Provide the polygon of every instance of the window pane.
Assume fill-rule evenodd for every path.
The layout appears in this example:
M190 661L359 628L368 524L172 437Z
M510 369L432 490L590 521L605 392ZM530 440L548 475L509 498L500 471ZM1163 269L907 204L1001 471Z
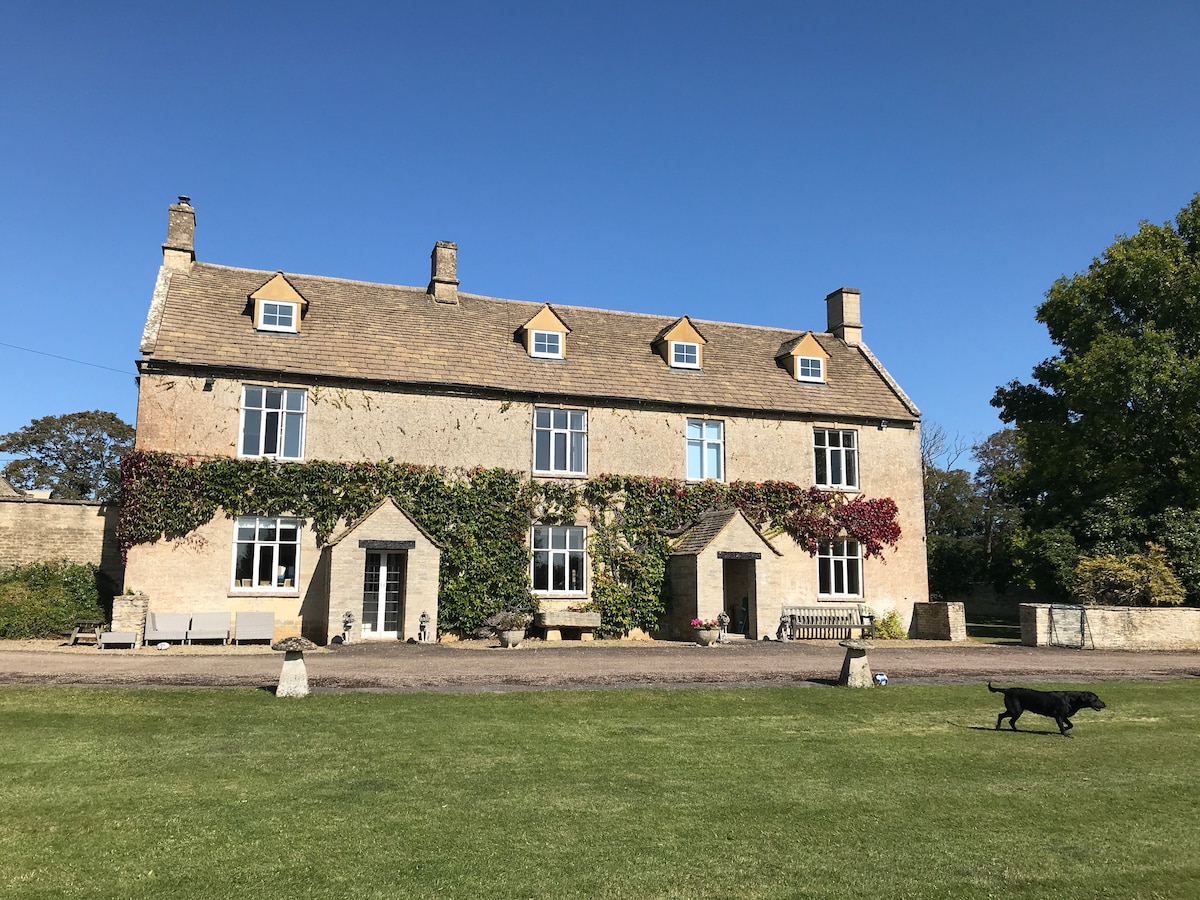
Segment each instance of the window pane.
M299 459L301 455L301 433L302 417L294 413L285 415L284 446L282 456L291 459Z
M815 450L815 482L819 485L828 485L828 480L826 454L825 448L818 446Z
M586 429L586 411L570 411L570 428L575 431L582 431Z
M553 432L553 467L554 471L565 471L567 467L567 447L566 434L561 432Z
M533 540L534 549L545 549L549 547L549 528L539 527L534 529Z
M689 420L687 424L687 437L690 439L701 439L703 436L703 422L699 421Z
M281 544L278 549L278 580L279 586L285 586L285 581L291 581L291 586L295 586L297 546L288 544Z
M852 450L845 450L845 457L846 476L845 483L847 487L854 487L858 485L856 458L856 451Z
M831 561L827 558L823 557L819 559L819 593L825 595L830 594L831 588Z
M550 440L551 436L549 431L542 431L540 430L535 433L535 469L542 471L548 471L550 467Z
M300 390L289 390L286 397L287 407L288 411L304 411L305 392Z
M262 408L262 389L257 387L245 387L245 406L248 408Z
M253 519L237 519L237 539L240 541L253 541L255 536L256 526L256 521Z
M846 560L847 576L847 593L853 596L857 596L861 594L859 574L859 560L852 558Z
M267 389L265 393L265 400L266 408L278 410L282 408L282 390L276 389Z
M263 433L263 442L262 453L265 455L274 455L278 452L279 412L266 412Z
M720 440L722 436L722 422L705 422L705 435L708 440Z
M573 552L569 554L568 589L572 591L582 591L584 587L584 558L582 552Z
M565 554L558 553L554 553L551 560L552 570L552 590L559 591L566 591L566 575Z
M248 409L244 413L244 419L242 449L243 455L259 455L261 451L261 411Z
M253 563L254 547L253 543L244 543L238 542L237 547L234 568L234 574L235 584L244 581L253 581Z
M581 473L586 470L586 435L582 433L573 433L571 436L571 450L570 471Z
M687 475L688 479L695 480L703 477L702 464L702 443L698 441L688 441L687 450Z
M533 554L533 589L536 591L545 591L549 589L549 554L544 551L538 551Z
M830 460L830 479L829 484L834 485L839 485L843 483L842 474L842 450L832 449L828 451Z
M840 595L845 593L844 572L844 561L836 558L832 560L834 580L834 595Z
M582 550L584 545L584 528L570 528L568 531L568 548L574 550Z
M709 478L721 479L721 446L718 444L709 444L707 447L707 462L705 475Z
M563 528L550 528L551 546L554 549L566 549L567 543L567 529Z
M275 549L273 545L260 545L258 549L259 554L258 565L257 586L273 586L275 582Z
M568 422L568 411L559 409L552 411L553 427L556 429L566 429Z
M258 524L258 541L275 541L277 533L277 522L273 519L261 519Z

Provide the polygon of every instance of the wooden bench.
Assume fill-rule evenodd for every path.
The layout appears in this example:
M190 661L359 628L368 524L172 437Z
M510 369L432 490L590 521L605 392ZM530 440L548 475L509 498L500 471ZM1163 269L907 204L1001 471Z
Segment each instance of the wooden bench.
M842 640L856 637L869 638L874 637L874 616L867 613L861 604L841 606L786 606L782 608L779 636L791 639L833 639Z
M592 641L594 638L593 631L601 625L601 614L592 612L550 611L537 613L535 622L538 627L544 629L545 641L563 641L563 631L567 631L571 637L576 637L581 641Z
M99 646L101 632L105 624L102 620L77 620L69 639L69 645L73 646L81 641L93 641Z

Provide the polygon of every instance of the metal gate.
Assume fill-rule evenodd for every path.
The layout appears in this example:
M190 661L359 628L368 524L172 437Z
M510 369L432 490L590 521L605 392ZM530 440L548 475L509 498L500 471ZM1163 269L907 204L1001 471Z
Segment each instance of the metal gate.
M1073 649L1083 649L1088 646L1094 647L1087 621L1086 608L1082 606L1051 604L1049 610L1049 645Z

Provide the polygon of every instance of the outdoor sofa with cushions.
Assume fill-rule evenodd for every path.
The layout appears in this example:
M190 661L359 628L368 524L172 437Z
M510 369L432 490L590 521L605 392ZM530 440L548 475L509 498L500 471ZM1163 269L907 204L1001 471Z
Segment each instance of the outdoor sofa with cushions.
M235 627L234 640L235 644L250 640L265 640L269 642L274 639L274 612L246 611L240 611L235 614Z
M198 640L220 640L222 644L227 643L229 637L230 617L228 612L192 613L190 626L186 634L186 642L192 643Z
M144 642L148 644L153 644L172 641L185 642L187 638L187 633L192 616L187 613L170 613L147 611Z

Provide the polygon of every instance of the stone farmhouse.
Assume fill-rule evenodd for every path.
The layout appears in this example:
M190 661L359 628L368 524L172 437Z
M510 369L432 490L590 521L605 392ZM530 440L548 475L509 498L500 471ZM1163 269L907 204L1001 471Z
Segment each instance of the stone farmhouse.
M689 480L785 481L896 501L903 535L885 560L865 559L854 540L826 540L814 557L785 536L764 536L740 513L715 509L679 538L668 567L666 634L685 631L690 618L729 613L732 631L755 639L776 634L781 606L860 603L879 614L895 609L908 624L915 603L927 600L918 410L863 342L859 291L843 287L826 297L827 330L801 332L690 319L679 297L672 315L657 316L491 297L459 290L456 244L436 243L428 286L408 287L212 264L195 260L195 212L186 197L169 207L167 240L141 343L136 449L199 458L264 458L282 461L396 461L450 468L502 467L526 477L575 483L605 473ZM414 639L423 613L437 627L440 548L396 502L386 502L319 545L303 518L285 516L220 517L182 539L135 545L128 552L125 585L148 596L151 611L272 610L279 634L301 632L322 642L342 632L344 611L354 612L353 639ZM532 525L529 535L531 591L543 610L575 608L590 599L589 523L582 512L575 524Z

